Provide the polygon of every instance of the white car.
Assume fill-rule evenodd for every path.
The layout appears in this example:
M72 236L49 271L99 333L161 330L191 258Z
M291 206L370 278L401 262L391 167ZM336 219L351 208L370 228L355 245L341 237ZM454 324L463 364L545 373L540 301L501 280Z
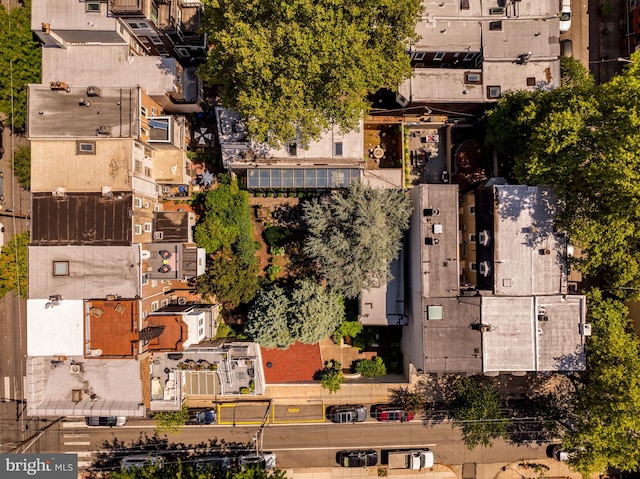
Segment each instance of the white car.
M562 0L560 15L560 33L565 33L570 29L571 23L571 0Z
M242 469L254 466L257 466L266 470L270 470L275 469L276 465L276 455L271 452L262 452L264 453L257 454L255 453L239 457L239 465Z

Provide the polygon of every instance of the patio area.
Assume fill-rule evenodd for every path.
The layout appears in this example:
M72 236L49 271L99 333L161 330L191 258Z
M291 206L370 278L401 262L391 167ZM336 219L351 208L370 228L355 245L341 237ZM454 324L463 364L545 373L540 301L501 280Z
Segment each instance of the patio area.
M264 395L264 376L259 357L259 348L253 343L224 343L220 346L201 347L178 353L155 353L150 365L151 387L150 410L178 410L184 399L191 397L201 399L208 398Z

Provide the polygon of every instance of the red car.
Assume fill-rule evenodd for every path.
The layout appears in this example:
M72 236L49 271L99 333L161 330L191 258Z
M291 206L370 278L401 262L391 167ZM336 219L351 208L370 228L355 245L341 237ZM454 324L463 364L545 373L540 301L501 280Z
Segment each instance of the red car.
M400 407L391 405L377 405L372 408L371 416L382 422L407 422L414 419L414 413L406 411Z

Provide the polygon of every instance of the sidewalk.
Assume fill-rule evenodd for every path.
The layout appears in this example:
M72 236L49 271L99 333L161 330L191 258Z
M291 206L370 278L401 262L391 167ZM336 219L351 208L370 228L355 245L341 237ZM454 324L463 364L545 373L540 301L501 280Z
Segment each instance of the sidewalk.
M538 459L534 461L521 461L508 464L501 463L491 464L477 464L475 477L462 477L462 465L435 464L433 468L420 471L398 470L389 471L386 466L376 466L363 468L325 467L293 469L284 469L288 479L367 479L371 477L389 477L393 479L537 479L541 478L568 479L582 479L581 475L571 470L565 463L556 461L552 459Z
M399 470L389 470L384 466L376 466L364 468L344 468L340 467L320 468L302 468L286 469L286 478L291 479L367 479L373 477L389 477L393 479L537 479L541 478L558 479L582 479L581 475L570 470L566 464L549 458L532 461L521 461L508 464L500 463L477 465L475 477L462 477L463 465L457 465L435 464L433 468L421 471Z

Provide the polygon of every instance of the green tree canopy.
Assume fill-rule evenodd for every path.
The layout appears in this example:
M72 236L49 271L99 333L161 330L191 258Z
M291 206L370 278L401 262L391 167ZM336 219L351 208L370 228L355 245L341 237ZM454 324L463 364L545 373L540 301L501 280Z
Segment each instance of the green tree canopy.
M155 413L153 417L156 423L156 433L165 432L178 433L187 422L189 419L189 411L185 402L179 411L163 411Z
M254 139L275 144L284 143L297 138L304 144L318 136L322 129L334 124L345 130L354 129L367 108L366 95L384 87L395 88L412 73L407 48L416 40L415 27L421 5L421 0L362 0L358 2L323 0L295 0L283 2L264 0L207 0L205 4L206 22L205 30L212 45L207 63L200 68L200 76L210 85L219 85L222 104L248 117L248 131Z
M409 197L401 190L374 189L363 184L356 184L333 195L305 203L304 208L304 219L310 232L304 247L305 253L318 264L319 271L326 279L329 287L337 290L347 298L354 298L359 296L362 290L386 284L392 277L390 271L390 262L398 256L404 231L408 228L411 211L411 203Z
M214 298L221 303L228 309L232 309L242 304L250 302L255 296L259 288L257 260L247 265L228 249L209 258L206 273L197 279L197 291L206 298Z
M507 94L487 116L487 142L500 154L514 160L516 176L520 183L553 186L565 207L557 221L568 234L571 240L586 253L576 263L583 273L600 278L611 295L640 297L640 169L640 55L639 51L632 56L633 63L620 75L597 87L588 79L580 79L580 73L573 73L573 80L551 91L518 92Z
M247 192L240 190L237 181L224 176L215 188L208 191L204 197L204 212L195 230L195 240L198 246L205 248L208 253L214 253L227 248L234 248L235 252L241 253L242 258L246 254L250 256L257 251L252 237L251 220L251 214Z
M0 77L0 111L6 115L14 130L21 131L25 130L27 97L27 83L40 83L41 73L41 48L34 40L30 25L31 11L31 0L24 0L21 7L13 7L9 13L4 5L0 5L0 69L3 73Z
M460 428L463 441L470 450L479 445L486 447L492 446L492 441L497 438L506 436L509 423L502 415L503 404L496 387L491 384L482 385L475 378L467 377L459 380L456 386L456 396L451 405L452 426Z
M309 280L299 280L289 286L276 286L260 291L248 314L248 320L244 331L258 343L267 348L280 348L285 349L297 341L308 344L313 344L330 335L337 329L344 317L344 304L340 297L335 293L326 290L319 285Z
M30 147L22 146L14 151L14 163L13 168L15 177L21 186L26 190L30 190L31 168L31 151Z
M0 297L4 297L9 291L14 291L20 296L24 298L28 297L28 274L27 247L30 240L29 231L14 236L2 249L0 256Z
M621 301L603 298L599 290L593 290L588 299L588 319L592 326L592 335L588 340L587 370L581 389L575 396L575 412L572 416L573 427L565 438L565 447L577 454L570 459L570 465L586 476L592 473L603 471L608 466L627 471L637 470L640 465L640 376L640 341L631 328L627 309Z

